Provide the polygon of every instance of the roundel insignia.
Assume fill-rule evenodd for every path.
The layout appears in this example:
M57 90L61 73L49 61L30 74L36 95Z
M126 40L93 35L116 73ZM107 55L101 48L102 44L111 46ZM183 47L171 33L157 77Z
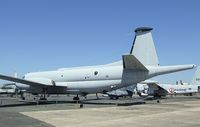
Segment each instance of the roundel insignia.
M171 88L169 89L169 93L172 93L170 94L174 93L175 89L174 91L174 88Z

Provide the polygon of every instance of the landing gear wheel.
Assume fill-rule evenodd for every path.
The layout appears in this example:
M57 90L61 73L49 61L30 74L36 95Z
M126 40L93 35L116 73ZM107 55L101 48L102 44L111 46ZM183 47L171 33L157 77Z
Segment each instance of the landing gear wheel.
M20 96L22 100L25 100L24 93L22 92L20 92Z
M83 108L83 104L81 102L80 107L81 108Z

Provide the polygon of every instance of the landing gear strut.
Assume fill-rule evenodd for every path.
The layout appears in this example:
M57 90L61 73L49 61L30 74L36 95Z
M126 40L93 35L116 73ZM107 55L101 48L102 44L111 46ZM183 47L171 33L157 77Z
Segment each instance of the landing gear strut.
M98 93L96 93L96 96L98 100L99 98Z
M40 100L47 100L46 96L47 90L47 88L43 88L43 95L40 96Z

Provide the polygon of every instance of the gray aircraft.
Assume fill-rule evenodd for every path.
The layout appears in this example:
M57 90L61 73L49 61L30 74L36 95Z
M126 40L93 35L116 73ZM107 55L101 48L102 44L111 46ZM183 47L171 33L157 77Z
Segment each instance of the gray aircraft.
M34 94L43 94L43 98L40 99L46 99L46 94L72 94L76 95L73 100L79 100L78 95L86 96L87 94L96 93L103 93L138 83L145 80L156 76L194 68L196 66L193 64L186 65L164 66L160 66L158 60L157 55L153 41L151 32L153 28L144 27L140 27L135 30L136 35L135 36L131 50L129 54L122 55L122 60L120 61L103 65L91 66L82 67L64 68L52 71L36 72L32 72L24 75L23 78L19 78L5 75L0 73L0 79L11 81L11 82L15 82L17 87L21 89L26 89L26 93L27 92Z
M123 88L111 91L110 91L103 95L104 96L106 97L107 96L111 99L118 99L120 97L132 97L133 94L135 90L136 86L135 84L133 85L131 85L127 87L123 87Z
M194 76L190 84L183 83L181 80L180 84L176 83L177 84L162 84L153 81L148 83L146 81L146 85L148 85L148 87L145 91L145 88L142 90L141 86L145 86L145 81L144 84L137 84L140 85L140 90L138 91L139 95L144 97L145 96L149 96L160 97L168 95L175 95L179 94L188 95L192 96L194 93L199 93L200 91L200 67L198 67Z

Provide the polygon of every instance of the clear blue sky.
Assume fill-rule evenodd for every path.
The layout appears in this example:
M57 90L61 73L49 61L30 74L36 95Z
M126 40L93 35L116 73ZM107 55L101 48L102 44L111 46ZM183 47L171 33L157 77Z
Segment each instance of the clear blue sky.
M154 28L153 35L161 66L162 65L186 64L191 63L200 64L199 56L200 38L200 0L166 0L168 1L154 0L150 1L144 0L73 0L1 0L0 5L0 73L12 75L15 71L21 75L33 71L51 70L63 67L68 67L86 65L103 64L113 62L121 59L121 55L130 51L134 34L134 29L139 26L149 26ZM174 82L177 80L182 79L189 82L195 70L159 77L159 80L165 82Z

